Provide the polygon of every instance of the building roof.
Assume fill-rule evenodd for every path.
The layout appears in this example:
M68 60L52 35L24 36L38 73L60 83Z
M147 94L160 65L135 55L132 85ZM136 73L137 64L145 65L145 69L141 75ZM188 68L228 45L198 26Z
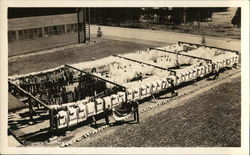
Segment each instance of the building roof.
M70 14L54 15L44 16L28 17L20 18L8 19L8 30L20 30L25 29L42 27L47 26L60 25L77 23L77 15L75 12L74 14Z

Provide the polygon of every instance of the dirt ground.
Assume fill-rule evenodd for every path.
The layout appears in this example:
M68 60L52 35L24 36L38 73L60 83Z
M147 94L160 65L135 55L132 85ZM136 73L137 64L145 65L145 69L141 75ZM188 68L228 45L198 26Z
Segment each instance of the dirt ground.
M106 39L101 39L90 43L80 47L67 49L60 51L39 55L31 56L23 58L8 62L8 75L10 76L20 74L25 74L33 72L41 71L53 68L61 65L74 63L86 61L90 61L93 58L97 59L109 56L113 54L119 54L129 52L133 52L151 47L166 45L166 43L158 42L130 42L114 40Z
M227 83L218 86L206 92L187 101L181 106L169 109L165 111L152 116L145 120L140 124L126 124L120 127L113 132L107 131L101 134L94 135L91 139L82 141L74 144L73 146L88 147L150 147L217 147L240 147L241 124L240 121L241 116L240 81L240 77Z

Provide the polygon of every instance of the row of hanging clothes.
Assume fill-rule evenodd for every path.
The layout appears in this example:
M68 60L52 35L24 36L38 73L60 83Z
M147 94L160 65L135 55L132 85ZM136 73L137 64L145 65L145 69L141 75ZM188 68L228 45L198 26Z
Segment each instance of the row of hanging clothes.
M60 105L64 103L74 102L83 99L88 96L94 96L108 89L105 82L97 79L87 74L82 73L79 71L66 67L53 71L40 74L32 75L24 77L21 77L15 80L14 83L33 95L48 105Z

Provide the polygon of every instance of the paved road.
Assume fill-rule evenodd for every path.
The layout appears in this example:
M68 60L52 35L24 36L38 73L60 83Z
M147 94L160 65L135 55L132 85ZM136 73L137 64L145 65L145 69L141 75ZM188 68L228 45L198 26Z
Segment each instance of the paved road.
M138 29L126 28L116 27L102 26L103 38L131 42L141 43L145 44L145 41L156 42L171 43L175 43L179 41L183 41L197 43L201 43L201 36L189 34L172 32L160 31L152 30ZM69 44L76 42L75 37L76 39L76 33L73 34L70 34L57 36L35 40L31 40L23 41L19 43L15 43L9 44L9 57L15 57L16 54L18 58L21 57L26 57L31 55L35 55L43 53L46 53L46 50L40 51L45 47L50 48L56 46L61 46L65 44L65 38ZM208 45L218 47L231 49L236 50L240 50L240 40L238 40L227 38L209 37L205 37ZM91 34L92 40L96 40L96 34L98 26L94 25L91 25ZM52 41L48 44L48 39ZM38 52L31 52L36 51Z
M161 31L151 30L140 29L124 28L117 27L101 26L101 30L103 31L103 37L107 38L111 38L113 39L129 41L133 42L137 40L159 41L166 42L175 43L179 41L183 41L196 43L200 43L201 41L201 36L197 35L188 34L172 32ZM208 37L209 36L205 37L205 38L208 45L213 46L235 50L240 50L240 44L241 42L242 41L228 38ZM95 34L97 31L97 26L95 25L91 25L91 33Z

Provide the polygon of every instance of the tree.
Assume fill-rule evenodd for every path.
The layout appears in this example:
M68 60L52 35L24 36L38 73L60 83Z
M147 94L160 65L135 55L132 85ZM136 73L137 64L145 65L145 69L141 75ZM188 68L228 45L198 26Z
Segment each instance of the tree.
M93 22L97 22L97 24L110 25L110 24L112 25L114 24L118 26L123 23L129 21L134 25L135 25L135 22L139 20L141 13L141 8L94 8L90 10L92 10L91 17L93 21Z
M241 8L238 8L236 12L235 13L234 17L232 18L231 22L234 26L234 27L238 26L236 27L241 27Z
M184 8L173 8L171 12L173 12L171 14L171 18L170 19L171 23L173 23L175 25L181 25L179 24L183 23L184 19Z

